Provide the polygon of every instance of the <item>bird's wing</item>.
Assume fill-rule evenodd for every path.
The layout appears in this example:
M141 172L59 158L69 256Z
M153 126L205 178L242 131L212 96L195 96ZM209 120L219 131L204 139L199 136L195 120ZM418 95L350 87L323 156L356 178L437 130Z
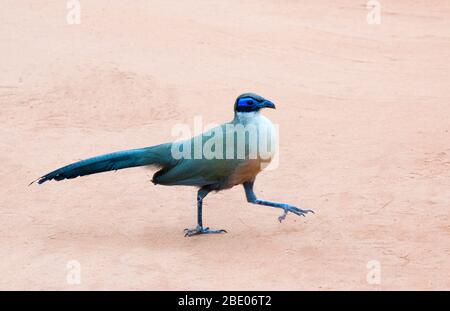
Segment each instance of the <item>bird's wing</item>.
M202 186L214 184L225 184L226 182L233 174L240 165L242 160L236 160L214 159L209 160L203 159L184 159L172 168L155 175L153 180L155 183L167 185L183 185Z
M191 146L191 150L190 157L184 157L174 166L169 169L161 171L154 175L153 181L158 184L171 185L183 185L202 186L214 184L224 184L242 164L247 161L244 159L237 159L235 156L227 158L226 149L227 148L226 139L227 135L234 135L227 126L224 124L198 136L179 143L187 146ZM222 150L217 152L222 156L209 159L205 157L205 153L201 151L201 157L195 158L195 153L194 149L196 145L196 138L200 141L204 151L207 149L211 150L211 139L216 139L218 135L223 135L221 140L213 140L217 144L212 150ZM217 146L222 143L223 148Z

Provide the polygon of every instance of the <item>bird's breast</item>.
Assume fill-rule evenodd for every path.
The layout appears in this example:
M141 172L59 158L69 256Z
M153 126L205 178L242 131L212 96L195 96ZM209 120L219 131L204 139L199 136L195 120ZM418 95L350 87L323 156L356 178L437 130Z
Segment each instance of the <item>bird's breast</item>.
M278 134L272 122L267 118L259 114L252 116L246 115L244 120L241 119L241 123L249 133L247 142L248 150L247 158L238 166L230 177L229 182L233 185L244 183L242 182L253 180L260 171L271 162L278 148ZM255 131L256 139L250 138L252 131Z

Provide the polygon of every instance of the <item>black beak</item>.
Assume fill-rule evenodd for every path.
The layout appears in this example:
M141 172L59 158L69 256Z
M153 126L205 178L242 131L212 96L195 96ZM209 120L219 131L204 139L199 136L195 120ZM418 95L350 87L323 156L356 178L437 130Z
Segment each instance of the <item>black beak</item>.
M263 108L267 108L276 109L275 104L272 102L268 100L264 100L264 101L260 103L262 109Z

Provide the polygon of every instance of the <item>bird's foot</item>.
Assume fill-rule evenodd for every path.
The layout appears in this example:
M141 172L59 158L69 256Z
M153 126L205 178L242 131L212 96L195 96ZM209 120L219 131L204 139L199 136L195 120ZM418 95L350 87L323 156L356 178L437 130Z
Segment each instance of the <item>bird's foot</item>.
M185 237L190 237L195 235L206 234L214 234L227 233L227 231L223 229L217 230L212 230L208 227L204 228L200 226L198 226L194 229L184 229Z
M296 215L306 217L304 216L308 213L313 213L314 215L314 211L312 210L303 210L291 205L287 205L283 207L284 211L283 214L278 217L279 222L281 223L286 217L289 212L296 214Z

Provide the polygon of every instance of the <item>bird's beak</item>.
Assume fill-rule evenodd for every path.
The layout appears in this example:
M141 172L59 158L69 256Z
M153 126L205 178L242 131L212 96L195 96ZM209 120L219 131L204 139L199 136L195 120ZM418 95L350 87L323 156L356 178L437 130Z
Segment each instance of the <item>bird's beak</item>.
M272 102L268 100L264 100L260 105L261 105L261 108L267 108L276 109L275 104Z

